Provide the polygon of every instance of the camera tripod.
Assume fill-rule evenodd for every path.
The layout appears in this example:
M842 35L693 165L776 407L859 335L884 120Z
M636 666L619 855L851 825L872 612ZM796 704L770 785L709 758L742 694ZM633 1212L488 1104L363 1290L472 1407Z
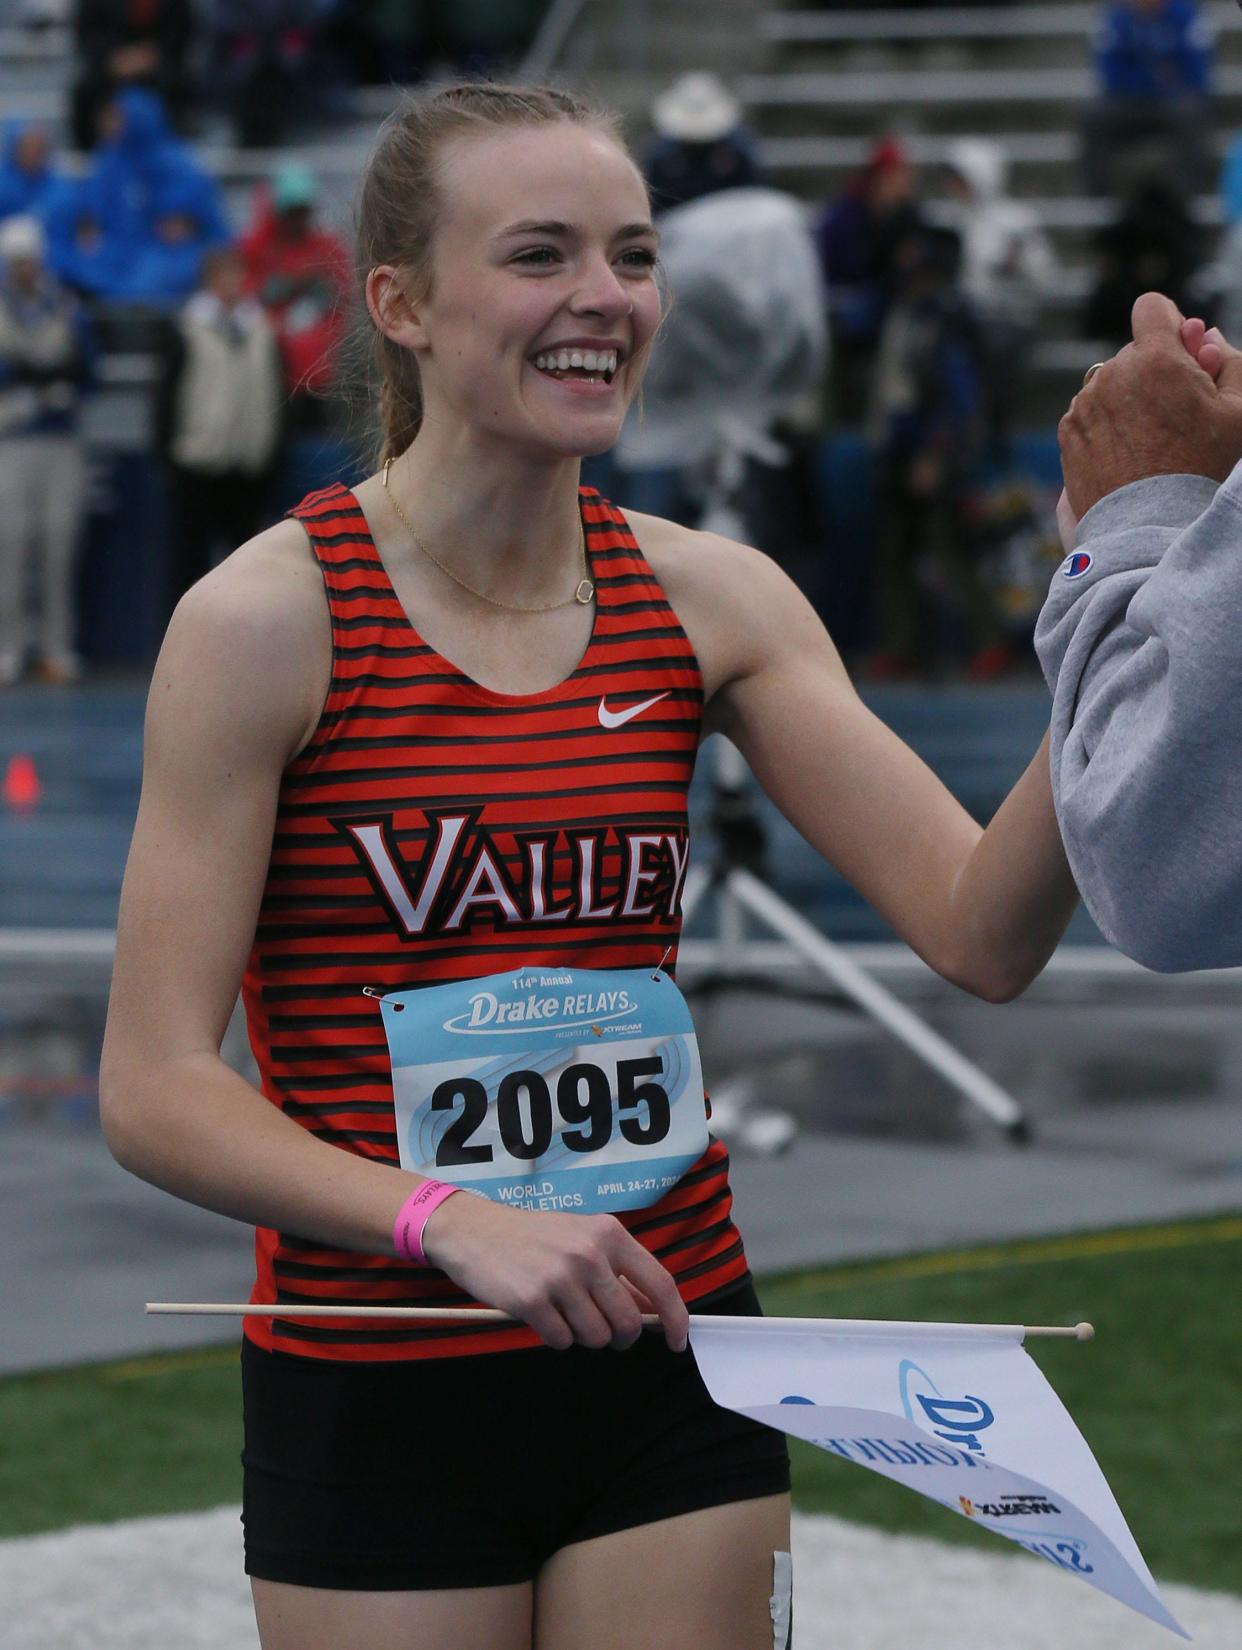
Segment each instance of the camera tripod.
M712 867L690 869L681 900L685 927L705 897L715 898L711 939L683 939L678 950L683 965L694 974L692 989L704 992L739 986L830 1001L844 998L893 1035L1015 1143L1030 1139L1030 1125L1019 1103L856 962L843 946L829 939L774 891L765 874L765 830L752 802L753 782L741 753L722 736L715 736L714 798L710 822L716 844ZM749 530L744 499L747 460L781 466L789 454L771 434L771 408L748 405L715 412L706 454L694 468L702 507L700 527L732 539L760 544L763 534ZM787 1115L753 1106L748 1083L715 1086L714 1106L727 1095L742 1142L761 1152L780 1151L792 1143L797 1125ZM748 930L756 924L778 937L774 943L753 938ZM796 978L811 973L816 990L790 985L791 970ZM763 1126L747 1129L746 1112Z
M790 989L783 982L791 967L819 982L814 999L843 998L865 1013L908 1048L1015 1143L1030 1140L1029 1122L1018 1102L861 967L842 946L826 937L773 890L764 873L765 831L749 795L752 782L744 760L733 745L717 735L711 825L717 851L711 868L693 867L687 876L682 905L685 926L705 898L714 896L715 908L711 938L682 940L680 961L694 976L690 989L701 992L740 987L770 991ZM782 1113L766 1112L750 1143L758 1152L780 1150L791 1144L797 1126ZM776 945L751 937L754 923L778 937ZM738 1127L743 1125L747 1104L735 1101Z

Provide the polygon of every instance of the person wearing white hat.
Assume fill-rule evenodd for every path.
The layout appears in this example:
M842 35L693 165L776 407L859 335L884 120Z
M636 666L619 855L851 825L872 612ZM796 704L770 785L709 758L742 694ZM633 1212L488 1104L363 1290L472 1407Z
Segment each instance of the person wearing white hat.
M663 211L718 190L749 186L761 182L761 166L753 142L743 126L739 101L717 76L703 70L680 75L653 103L651 117L658 138L649 155L645 169L656 211Z
M42 261L46 248L44 232L40 220L30 215L21 214L10 217L0 224L0 255L8 264L15 260L33 260L36 264Z
M0 223L0 495L5 503L0 515L0 686L18 680L33 647L43 679L59 682L74 680L81 670L74 648L73 568L85 502L85 452L78 425L79 403L93 376L93 345L85 310L44 268L45 240L42 224L32 216L20 215ZM40 608L37 626L26 618L27 566L37 555Z

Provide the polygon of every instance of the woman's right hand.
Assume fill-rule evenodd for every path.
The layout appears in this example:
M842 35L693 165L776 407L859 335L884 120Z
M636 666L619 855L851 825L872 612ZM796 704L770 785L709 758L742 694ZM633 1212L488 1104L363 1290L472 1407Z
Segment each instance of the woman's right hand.
M669 1272L612 1216L540 1212L505 1207L470 1193L449 1198L430 1216L422 1238L425 1256L474 1297L527 1323L549 1347L563 1351L575 1342L593 1348L629 1346L642 1333L642 1312L657 1313L670 1348L684 1351L688 1341L688 1314Z

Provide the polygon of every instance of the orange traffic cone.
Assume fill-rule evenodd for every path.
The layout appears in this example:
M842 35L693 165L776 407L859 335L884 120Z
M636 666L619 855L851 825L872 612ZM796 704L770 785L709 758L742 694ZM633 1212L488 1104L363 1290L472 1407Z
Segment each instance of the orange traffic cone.
M39 803L42 788L34 760L29 754L18 754L11 757L6 769L2 788L4 801L10 809L19 812L29 812Z

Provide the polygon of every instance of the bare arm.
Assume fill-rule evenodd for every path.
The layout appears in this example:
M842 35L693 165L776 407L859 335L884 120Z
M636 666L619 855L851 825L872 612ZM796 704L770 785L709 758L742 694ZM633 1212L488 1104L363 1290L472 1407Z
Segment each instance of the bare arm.
M188 594L178 609L156 667L148 708L143 789L122 895L112 992L101 1069L101 1111L107 1143L124 1167L180 1197L239 1219L367 1253L390 1253L394 1218L421 1178L317 1140L225 1065L218 1053L252 942L267 869L282 770L314 727L328 677L327 619L319 576L296 527L283 525L246 548ZM426 1254L476 1297L526 1320L550 1345L628 1343L641 1329L639 1305L659 1311L671 1341L684 1345L687 1313L666 1270L613 1217L531 1213L463 1194L437 1208L423 1235Z
M680 577L688 612L702 616L695 635L711 693L708 723L736 741L765 791L806 838L938 973L991 1001L1014 997L1040 971L1063 932L1077 901L1052 809L1046 741L984 832L919 758L860 701L829 638L809 604L766 556L725 541L697 534L700 572Z
M313 722L316 682L306 663L326 656L326 615L314 563L262 551L243 555L193 590L178 608L156 666L147 713L142 795L121 899L116 958L101 1069L101 1108L107 1143L126 1168L184 1198L232 1216L376 1253L388 1246L392 1223L413 1182L316 1139L281 1113L225 1065L218 1054L254 932L270 849L280 774Z

